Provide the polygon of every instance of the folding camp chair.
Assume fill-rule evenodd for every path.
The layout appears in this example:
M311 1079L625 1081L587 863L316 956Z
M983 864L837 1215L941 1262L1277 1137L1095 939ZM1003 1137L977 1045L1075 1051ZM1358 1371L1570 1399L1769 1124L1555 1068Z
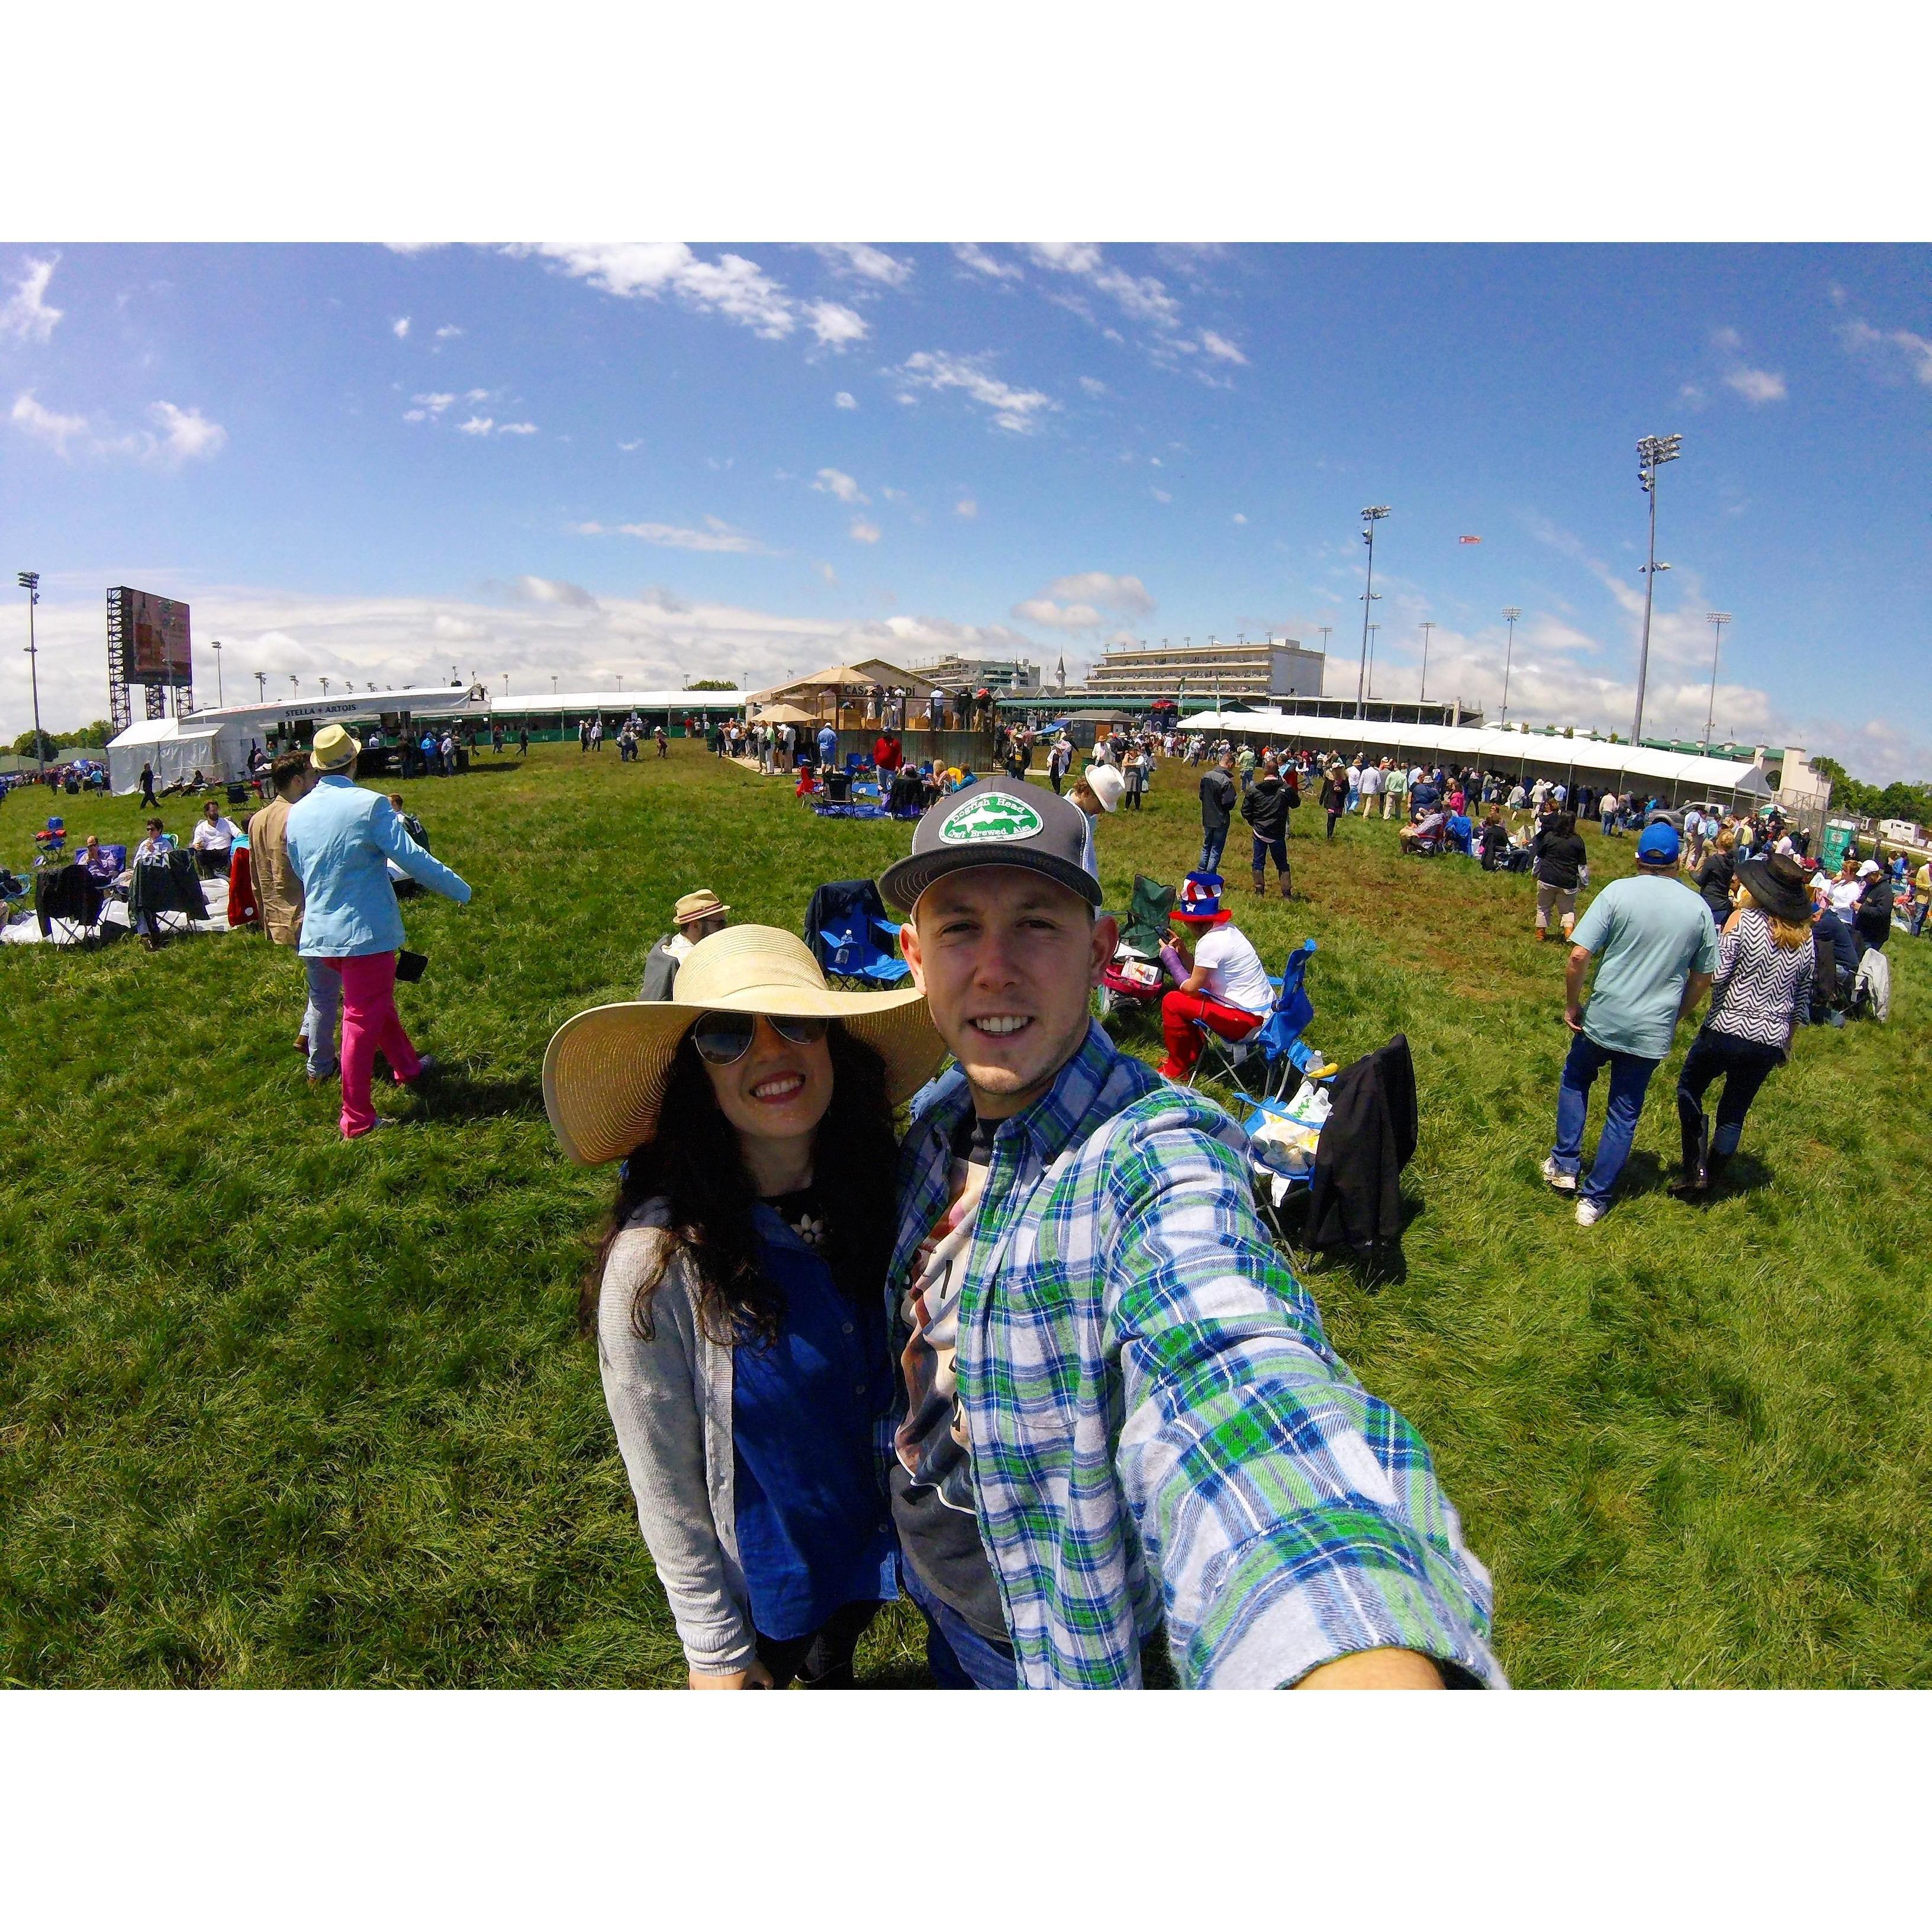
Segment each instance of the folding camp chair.
M1315 1011L1304 984L1308 962L1318 948L1313 938L1305 939L1288 958L1280 981L1273 981L1276 997L1260 1027L1238 1040L1226 1040L1202 1021L1193 1022L1203 1038L1204 1049L1190 1075L1190 1084L1204 1070L1219 1072L1240 1092L1250 1094L1246 1082L1259 1062L1262 1078L1259 1099L1284 1099L1302 1077L1313 1077L1324 1064L1319 1053L1303 1036Z
M1103 1018L1124 1002L1132 1009L1159 1001L1165 987L1160 976L1148 983L1142 969L1158 961L1160 950L1169 936L1169 920L1177 896L1174 890L1136 872L1130 910L1120 921L1120 938L1114 957L1103 972L1098 993L1099 1009Z
M875 884L870 879L830 882L820 886L814 894L806 918L805 938L828 979L871 988L895 987L910 976L910 965L896 955L899 922L889 920Z
M41 867L65 858L65 830L64 818L55 816L47 818L44 829L36 830L33 835L36 852L35 866Z

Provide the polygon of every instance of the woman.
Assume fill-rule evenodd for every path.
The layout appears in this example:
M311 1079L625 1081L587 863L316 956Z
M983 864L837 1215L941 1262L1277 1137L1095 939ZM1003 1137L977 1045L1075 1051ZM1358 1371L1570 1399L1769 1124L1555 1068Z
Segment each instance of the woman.
M1326 837L1332 841L1340 817L1347 808L1351 790L1346 769L1338 763L1330 766L1321 790L1320 801L1327 818Z
M1552 909L1558 912L1562 935L1568 938L1575 926L1577 889L1588 856L1583 840L1576 832L1574 816L1564 811L1546 814L1532 845L1537 887L1535 935L1539 944L1546 940L1546 928Z
M874 1436L895 1393L884 1298L896 1226L892 1112L932 1076L944 1052L917 992L832 992L802 941L769 927L741 925L700 941L680 968L675 1002L604 1006L574 1016L552 1039L543 1068L546 1108L566 1153L580 1163L626 1160L614 1210L580 1310L596 1338L606 1399L637 1501L640 1526L679 1630L692 1689L850 1685L856 1643L895 1586L896 1551Z
M1810 910L1802 869L1789 856L1775 854L1744 862L1737 870L1744 899L1725 922L1708 1014L1680 1071L1677 1094L1682 1138L1682 1174L1669 1191L1680 1200L1708 1200L1711 1187L1738 1145L1748 1108L1772 1070L1787 1058L1794 1026L1808 1012L1814 968ZM1725 1082L1713 1137L1702 1107L1706 1090L1720 1076Z
M1712 914L1714 923L1721 930L1730 916L1736 864L1735 853L1736 836L1734 830L1726 826L1716 834L1696 875L1695 886Z
M1500 804L1491 802L1480 830L1480 862L1484 870L1493 871L1501 868L1510 846L1510 833Z

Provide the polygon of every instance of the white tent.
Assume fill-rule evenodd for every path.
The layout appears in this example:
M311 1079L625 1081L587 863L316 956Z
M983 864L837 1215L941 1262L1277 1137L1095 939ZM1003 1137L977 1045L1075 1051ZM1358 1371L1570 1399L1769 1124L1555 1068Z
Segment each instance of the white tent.
M233 721L192 714L187 717L137 720L111 742L106 752L110 788L118 795L137 792L142 765L152 765L157 790L190 780L198 770L206 782L246 776L245 758L255 736Z
M1278 711L1256 710L1203 713L1186 720L1188 730L1280 738L1322 748L1451 757L1486 770L1582 778L1593 786L1624 790L1631 784L1669 794L1674 800L1731 797L1770 798L1772 789L1762 769L1738 760L1666 752L1650 747L1487 727L1476 728L1332 718Z

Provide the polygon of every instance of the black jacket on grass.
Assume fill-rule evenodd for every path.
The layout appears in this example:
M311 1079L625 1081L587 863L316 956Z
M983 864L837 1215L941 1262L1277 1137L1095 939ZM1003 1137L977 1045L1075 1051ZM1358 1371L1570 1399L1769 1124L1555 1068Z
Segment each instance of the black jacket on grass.
M1336 1077L1330 1088L1330 1112L1320 1132L1306 1212L1305 1239L1316 1250L1346 1245L1361 1260L1378 1267L1393 1260L1402 1232L1399 1174L1415 1151L1418 1136L1418 1112L1412 1059L1406 1036L1398 1034L1384 1047L1354 1062Z

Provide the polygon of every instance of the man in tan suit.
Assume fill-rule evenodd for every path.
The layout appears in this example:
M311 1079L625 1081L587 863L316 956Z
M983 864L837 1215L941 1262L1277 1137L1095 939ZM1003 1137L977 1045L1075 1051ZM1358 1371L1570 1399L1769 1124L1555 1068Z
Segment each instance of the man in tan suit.
M286 825L289 809L310 790L316 776L307 756L297 752L278 759L271 770L274 799L250 818L247 828L254 883L264 930L274 943L293 950L299 944L304 906L304 890L286 853ZM336 1076L340 1068L335 1042L342 984L340 976L319 959L303 959L308 993L302 1030L295 1043L306 1054L308 1078L313 1085Z

